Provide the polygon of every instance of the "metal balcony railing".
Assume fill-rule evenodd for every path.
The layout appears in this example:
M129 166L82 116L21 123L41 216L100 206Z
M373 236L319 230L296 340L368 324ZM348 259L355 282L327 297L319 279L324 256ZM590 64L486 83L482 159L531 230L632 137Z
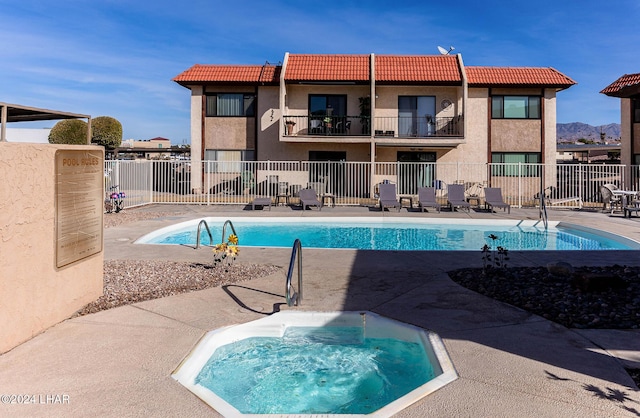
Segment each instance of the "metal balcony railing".
M351 116L347 116L305 115L305 116L283 116L284 126L284 136L314 136L318 135L359 136L369 136L370 134L367 128L370 124L369 117Z
M460 115L452 117L377 117L373 118L373 129L375 137L419 138L440 137L463 137L463 117ZM283 116L283 136L371 136L371 118L359 116L326 116L307 115L303 116Z
M463 117L461 115L453 117L431 117L427 116L421 117L376 117L374 120L374 133L376 137L383 136L388 136L402 138L418 138L441 137L458 137L463 136Z

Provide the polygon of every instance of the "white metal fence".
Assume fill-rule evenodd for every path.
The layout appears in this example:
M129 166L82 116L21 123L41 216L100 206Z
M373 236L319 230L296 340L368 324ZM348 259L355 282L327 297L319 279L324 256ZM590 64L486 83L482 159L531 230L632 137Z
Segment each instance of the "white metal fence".
M396 183L398 195L416 195L418 187L435 186L440 199L446 200L448 184L464 184L468 196L483 199L482 188L488 186L501 188L505 200L515 207L532 207L538 204L537 198L542 188L549 198L581 197L586 207L601 205L600 185L612 183L630 190L640 190L640 166L569 164L505 164L429 163L384 162L379 163L353 162L267 161L206 161L196 167L190 161L117 160L105 162L105 188L107 193L113 188L126 193L125 208L152 203L191 204L248 204L256 197L271 197L275 203L296 203L299 189L310 187L320 195L332 195L337 205L371 205L377 202L377 186L384 182Z

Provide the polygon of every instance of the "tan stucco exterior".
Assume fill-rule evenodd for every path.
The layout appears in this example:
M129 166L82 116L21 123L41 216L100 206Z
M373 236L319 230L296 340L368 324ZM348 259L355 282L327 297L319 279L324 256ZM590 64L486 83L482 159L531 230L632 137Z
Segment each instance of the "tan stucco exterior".
M531 87L531 83L518 87L506 87L509 83L499 83L495 86L477 83L470 86L461 56L457 55L461 79L447 82L402 82L396 81L376 82L375 56L371 54L369 79L300 81L294 78L288 81L285 77L289 55L285 54L278 80L262 85L221 85L220 80L206 88L207 92L235 91L254 91L257 95L257 118L235 118L205 117L202 108L202 87L184 85L192 90L192 161L196 162L206 149L255 149L255 158L259 161L305 161L310 159L310 151L334 151L345 152L347 161L360 162L397 162L398 152L435 153L438 163L486 164L491 162L491 153L540 153L542 162L555 162L556 144L556 92L566 87ZM309 104L311 94L346 96L346 112L341 115L351 122L349 131L323 126L313 132ZM541 117L537 119L492 119L491 114L491 97L497 95L541 96ZM400 96L433 96L435 100L435 115L417 115L416 108L411 116L413 125L402 126L398 108ZM360 98L369 98L371 103L370 129L363 129L360 116ZM286 130L285 119L295 123L290 132ZM486 177L486 172L478 168L478 177ZM193 176L192 185L197 190L197 176Z
M104 151L102 147L90 146L10 143L0 142L0 193L3 197L0 201L0 354L7 351L51 326L67 318L76 311L102 294L103 280L103 251L60 268L56 268L55 179L55 154L57 150L87 150L102 155L99 163L104 166Z

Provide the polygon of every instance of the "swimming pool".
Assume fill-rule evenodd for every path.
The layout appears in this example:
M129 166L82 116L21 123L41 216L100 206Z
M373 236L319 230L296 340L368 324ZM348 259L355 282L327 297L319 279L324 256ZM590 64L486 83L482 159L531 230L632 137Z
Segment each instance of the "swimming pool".
M304 248L420 251L478 251L486 244L493 248L501 246L511 251L550 250L623 250L640 249L640 243L598 230L561 222L550 222L547 231L540 222L529 220L473 220L389 218L381 220L367 218L345 217L304 219L298 218L232 218L210 217L205 219L213 236L212 244L203 228L201 232L201 244L206 245L220 243L223 225L227 219L231 220L239 238L241 247L290 247L296 238L300 240ZM137 244L166 244L195 246L197 226L201 219L196 219L157 230L137 240ZM494 240L488 237L492 234L498 237Z

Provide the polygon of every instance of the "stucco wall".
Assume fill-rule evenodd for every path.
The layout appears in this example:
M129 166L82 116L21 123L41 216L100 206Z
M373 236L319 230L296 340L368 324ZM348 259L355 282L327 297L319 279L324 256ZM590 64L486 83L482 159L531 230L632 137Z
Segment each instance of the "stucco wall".
M464 116L465 128L465 143L438 157L440 162L447 162L451 163L459 161L467 163L487 163L488 137L488 89L484 88L469 88Z
M56 268L55 181L55 150L89 150L102 153L100 164L104 164L104 153L102 147L14 143L0 142L0 195L4 197L0 201L0 353L5 352L71 315L76 311L102 294L103 282L103 251L61 268Z
M253 150L255 147L255 118L251 117L205 117L205 150Z
M493 119L491 123L491 135L492 139L491 152L541 152L541 120L507 119Z

